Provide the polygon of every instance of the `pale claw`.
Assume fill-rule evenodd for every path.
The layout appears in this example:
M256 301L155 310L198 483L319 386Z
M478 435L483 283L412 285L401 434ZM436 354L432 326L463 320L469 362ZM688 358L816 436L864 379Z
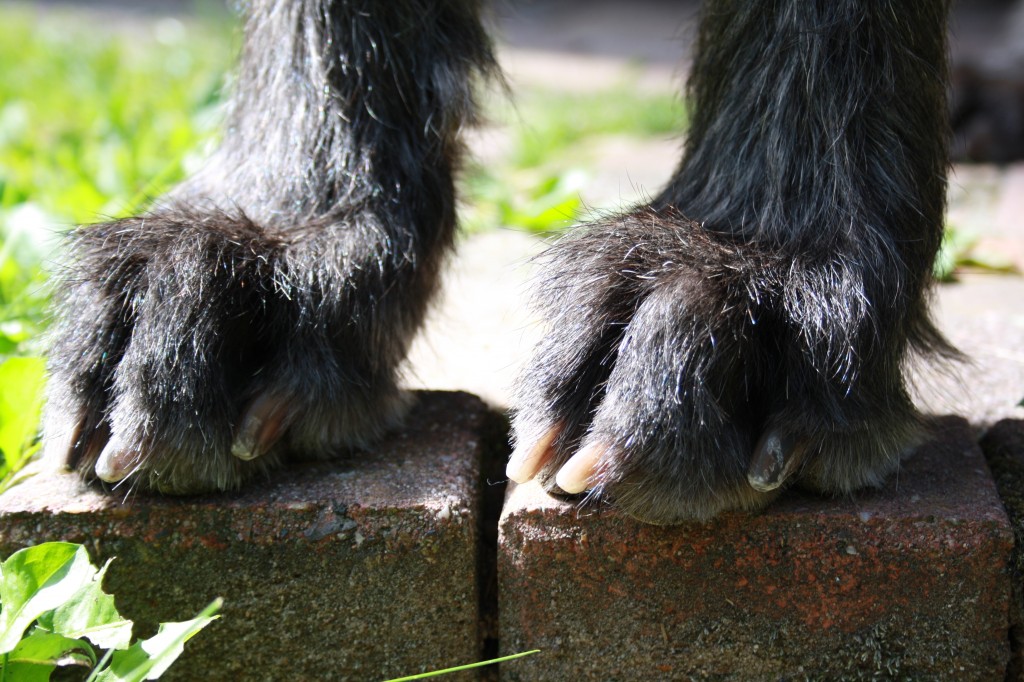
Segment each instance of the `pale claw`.
M597 442L586 446L575 454L561 467L556 476L556 484L567 493L574 494L584 492L592 483L602 456L608 448L603 443Z
M532 479L550 458L553 453L552 447L555 440L561 432L561 426L557 425L550 428L537 442L530 446L518 446L510 458L506 468L506 474L509 479L517 483L525 483Z
M139 464L139 453L126 448L117 439L111 439L106 445L100 454L94 467L96 475L102 480L108 483L117 483L128 477Z

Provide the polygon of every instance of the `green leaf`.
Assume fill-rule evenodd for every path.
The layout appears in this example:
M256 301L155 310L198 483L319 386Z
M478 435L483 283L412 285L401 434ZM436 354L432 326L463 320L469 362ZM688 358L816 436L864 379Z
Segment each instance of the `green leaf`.
M538 232L551 232L565 227L579 217L583 205L579 193L586 183L586 174L580 171L570 171L560 174L543 177L529 188L525 196L498 200L501 207L500 219L503 225L519 227Z
M15 553L0 565L0 653L10 652L16 647L26 629L44 613L61 605L93 579L96 573L84 548L75 544L54 542L41 544Z
M45 360L40 357L19 357L6 359L0 366L0 449L9 463L16 465L25 449L35 437L37 432L42 408L45 367Z
M957 256L954 250L950 248L943 247L939 252L933 265L933 275L937 281L948 283L955 280L955 273L957 262Z
M512 225L539 232L552 231L560 227L565 227L576 219L583 204L577 195L556 201L553 205L546 205L539 202L527 207L526 211L511 212L503 216L506 225Z
M105 649L125 649L130 644L133 623L119 615L113 597L102 590L102 582L110 562L108 561L100 570L90 584L86 585L52 613L40 618L40 625L51 632L71 638L86 638L98 647Z
M161 624L158 633L149 639L136 643L126 650L118 651L114 653L109 667L90 678L96 682L139 682L156 679L180 656L187 641L216 618L215 614L223 602L217 598L195 618L185 622Z
M979 248L979 236L974 233L947 224L943 238L942 247L933 266L933 274L939 282L954 282L959 270L967 268L1002 274L1020 274L1019 268L1010 260L997 254L983 252Z
M7 656L8 663L16 663L51 666L76 665L90 668L96 664L96 654L90 645L83 641L41 631L35 631L19 643Z
M0 679L21 682L49 682L51 674L56 667L55 665L43 664L21 663L12 663L8 665L4 665L0 661Z

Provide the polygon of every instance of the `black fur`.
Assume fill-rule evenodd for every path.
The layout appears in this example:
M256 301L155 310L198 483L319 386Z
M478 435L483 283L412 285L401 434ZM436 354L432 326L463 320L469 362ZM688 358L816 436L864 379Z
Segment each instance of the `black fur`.
M767 432L807 453L795 479L818 490L838 493L881 482L920 435L921 421L908 396L903 372L910 352L952 353L926 314L931 267L940 242L946 183L945 3L920 0L721 0L706 7L689 93L695 116L682 164L668 188L650 204L578 229L549 251L538 300L552 327L519 384L514 430L521 445L537 441L553 426L562 430L541 479L552 489L556 469L584 443L608 445L592 495L608 497L634 516L658 523L708 517L727 508L758 508L774 497L747 484L751 456ZM74 259L63 287L46 422L47 447L89 478L104 446L137 485L176 493L230 488L295 456L326 456L376 437L399 417L403 403L394 372L422 318L454 229L453 175L459 164L458 130L473 119L471 76L495 72L493 58L473 0L254 0L249 9L245 49L227 135L210 164L144 216L80 229L73 237ZM274 413L273 449L253 459L232 456L252 414Z
M921 421L908 396L904 374L909 351L952 353L926 314L931 267L941 240L946 183L945 2L883 0L724 0L706 5L689 94L694 113L683 162L667 189L648 206L577 229L547 255L539 301L551 328L519 385L515 435L521 445L535 442L551 427L561 428L553 459L539 476L553 490L555 471L580 447L594 442L608 445L591 495L610 497L629 514L660 524L711 516L725 509L763 507L775 493L759 493L747 483L747 470L758 439L771 430L803 446L808 454L796 476L802 484L831 493L879 484L920 435Z
M104 445L118 448L133 468L131 484L176 493L233 488L291 456L327 456L376 437L400 416L404 401L396 383L396 368L423 316L456 225L453 180L460 159L459 129L475 115L470 83L473 73L494 70L490 44L479 23L477 3L422 0L254 0L248 5L242 63L223 143L206 168L163 199L147 215L79 229L72 237L72 260L60 294L60 322L52 351L45 437L54 455L89 477ZM248 462L230 454L247 409L278 410L284 435L272 450Z

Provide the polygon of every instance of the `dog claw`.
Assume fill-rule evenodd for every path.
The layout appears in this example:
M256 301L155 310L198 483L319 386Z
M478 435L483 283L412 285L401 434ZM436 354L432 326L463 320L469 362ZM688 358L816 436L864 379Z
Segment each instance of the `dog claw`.
M97 477L108 483L117 483L128 477L139 464L139 453L125 448L117 440L111 440L106 445L97 459L94 469Z
M232 456L244 461L251 461L267 453L280 438L294 419L284 400L276 396L263 395L253 401L246 411L237 434L231 448Z
M531 445L517 447L510 458L506 468L506 474L509 479L517 483L525 483L534 478L537 473L547 462L553 453L553 444L561 431L561 426L557 425L548 429L541 438Z
M575 454L561 467L556 476L556 484L567 493L574 494L584 492L592 484L599 462L608 448L602 443L596 442L586 446Z
M790 476L798 469L804 458L807 448L806 441L782 433L775 428L765 433L755 448L753 458L747 473L747 480L751 487L760 492L769 492L781 487Z

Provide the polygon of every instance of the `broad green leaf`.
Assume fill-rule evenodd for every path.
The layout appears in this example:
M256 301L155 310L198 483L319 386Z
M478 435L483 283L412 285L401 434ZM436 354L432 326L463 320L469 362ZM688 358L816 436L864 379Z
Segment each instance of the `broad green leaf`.
M40 357L18 357L6 359L0 366L0 448L9 464L17 463L25 447L29 445L37 433L42 408L45 366L45 361Z
M100 569L91 583L83 587L67 601L51 613L40 618L40 625L51 632L71 638L86 638L98 647L105 649L125 649L130 644L133 622L125 619L118 613L113 596L105 593L102 588L102 582L110 562Z
M78 665L90 668L96 664L95 652L87 642L41 631L36 631L23 639L8 655L8 663L14 663L55 666L64 665Z
M4 666L0 661L0 679L5 681L20 682L49 682L51 674L55 669L55 665L46 664L14 663Z
M7 653L15 648L27 628L44 613L59 606L90 582L96 574L96 569L90 562L85 548L75 544L54 542L41 544L15 553L0 565L0 653Z
M209 605L195 619L177 623L162 623L156 636L136 643L126 650L116 651L113 655L110 666L92 678L96 682L140 682L159 678L183 651L185 642L218 617L214 615L223 603L219 598Z

